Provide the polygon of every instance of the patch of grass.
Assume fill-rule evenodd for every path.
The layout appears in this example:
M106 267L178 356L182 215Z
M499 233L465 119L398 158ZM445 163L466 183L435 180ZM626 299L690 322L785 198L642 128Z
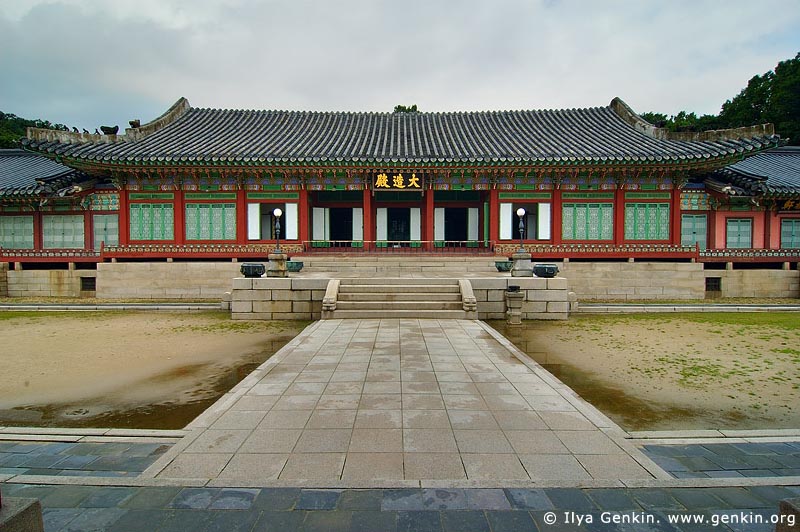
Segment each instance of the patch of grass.
M78 297L56 296L49 297L41 296L33 296L29 297L0 297L0 303L5 304L105 304L128 303L145 303L149 304L170 303L178 303L182 304L197 303L219 303L219 298L203 298L171 299L167 298L159 299L131 298L90 298Z
M784 348L780 349L776 348L774 348L770 351L777 353L789 354L793 356L794 357L800 357L800 350L789 348Z
M172 328L173 332L184 332L188 331L195 332L213 333L234 332L253 332L264 331L279 332L285 330L291 326L304 327L310 322L284 320L274 321L250 321L230 320L215 323L194 325L185 325Z
M731 334L730 330L726 328L718 328L723 325L736 327L735 332L740 335L748 334L747 328L753 326L764 326L791 331L800 331L800 314L791 312L702 312L700 313L654 313L591 315L578 316L574 318L576 322L583 322L583 327L588 327L587 323L593 321L603 325L608 325L616 323L629 324L646 324L654 322L667 323L681 320L715 326L713 331L722 334Z
M0 321L20 319L35 320L47 319L68 318L73 319L75 318L96 320L100 318L109 316L108 312L82 311L0 311ZM116 314L132 313L136 311L112 311Z
M181 314L200 317L204 323L192 324L173 327L171 331L178 332L188 331L216 333L233 332L247 332L262 331L279 332L289 329L301 329L308 325L309 321L278 320L272 321L257 321L231 320L229 312L216 310L212 311L199 311ZM131 310L117 311L112 311L0 311L0 321L23 320L39 322L46 320L63 319L76 319L97 321L112 319L119 316L147 313L151 311ZM209 319L214 321L208 323Z
M703 305L726 304L753 305L764 305L768 304L777 305L796 305L800 303L797 298L767 298L731 297L729 298L701 299L631 299L627 300L613 299L599 299L585 300L584 303L613 304L649 305L656 304L672 304L676 305L687 304L699 304Z

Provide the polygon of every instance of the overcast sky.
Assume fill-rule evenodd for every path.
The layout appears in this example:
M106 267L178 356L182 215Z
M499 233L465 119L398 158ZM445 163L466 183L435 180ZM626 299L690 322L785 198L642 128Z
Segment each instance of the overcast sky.
M195 107L259 109L391 111L396 104L416 104L425 111L563 108L605 106L618 95L636 111L717 113L722 103L739 92L753 75L764 73L800 51L800 3L796 0L661 0L393 0L0 0L0 111L94 130L98 125L126 125L129 119L153 120L183 95Z

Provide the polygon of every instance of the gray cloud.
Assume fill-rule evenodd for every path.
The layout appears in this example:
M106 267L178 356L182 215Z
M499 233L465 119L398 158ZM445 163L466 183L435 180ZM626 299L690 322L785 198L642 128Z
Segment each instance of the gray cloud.
M181 95L194 105L206 107L389 111L397 103L415 103L425 110L457 110L605 106L614 95L623 97L635 110L717 112L721 103L744 87L749 78L774 67L778 60L793 57L800 48L795 28L800 27L800 13L794 0L774 1L769 10L781 17L763 17L763 6L742 0L650 1L415 0L341 0L337 2L302 0L116 0L112 3L99 0L0 0L0 110L28 117L38 117L91 129L101 124L126 124L130 118L154 119Z

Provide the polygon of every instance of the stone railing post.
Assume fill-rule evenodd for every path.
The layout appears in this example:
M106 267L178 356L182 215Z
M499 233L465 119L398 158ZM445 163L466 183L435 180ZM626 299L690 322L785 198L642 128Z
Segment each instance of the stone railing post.
M336 308L340 283L340 279L330 279L327 285L325 294L322 303L322 319L330 319Z

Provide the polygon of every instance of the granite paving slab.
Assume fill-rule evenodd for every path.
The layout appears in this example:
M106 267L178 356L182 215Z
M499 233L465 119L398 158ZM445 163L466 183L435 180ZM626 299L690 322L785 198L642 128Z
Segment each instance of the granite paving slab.
M4 496L41 495L45 528L48 532L182 531L215 532L263 531L298 532L318 531L372 532L423 531L548 532L564 530L575 531L643 531L690 532L701 530L771 532L780 516L778 508L780 500L798 496L798 487L759 486L732 488L593 488L419 489L178 488L132 487L117 490L110 498L101 493L108 488L87 487L77 490L64 486L2 484ZM608 521L614 518L650 520L646 523L618 524ZM54 497L61 490L65 494Z
M360 319L316 321L200 417L204 421L143 475L150 478L206 478L213 485L269 485L270 481L299 483L312 479L316 485L344 486L373 481L463 480L488 483L505 480L558 481L659 478L668 476L639 450L619 440L622 431L487 325L470 320L404 319Z
M800 442L750 442L746 443L706 443L690 445L643 445L642 450L654 461L675 478L727 478L765 476L771 477L788 476L797 476L800 471Z

